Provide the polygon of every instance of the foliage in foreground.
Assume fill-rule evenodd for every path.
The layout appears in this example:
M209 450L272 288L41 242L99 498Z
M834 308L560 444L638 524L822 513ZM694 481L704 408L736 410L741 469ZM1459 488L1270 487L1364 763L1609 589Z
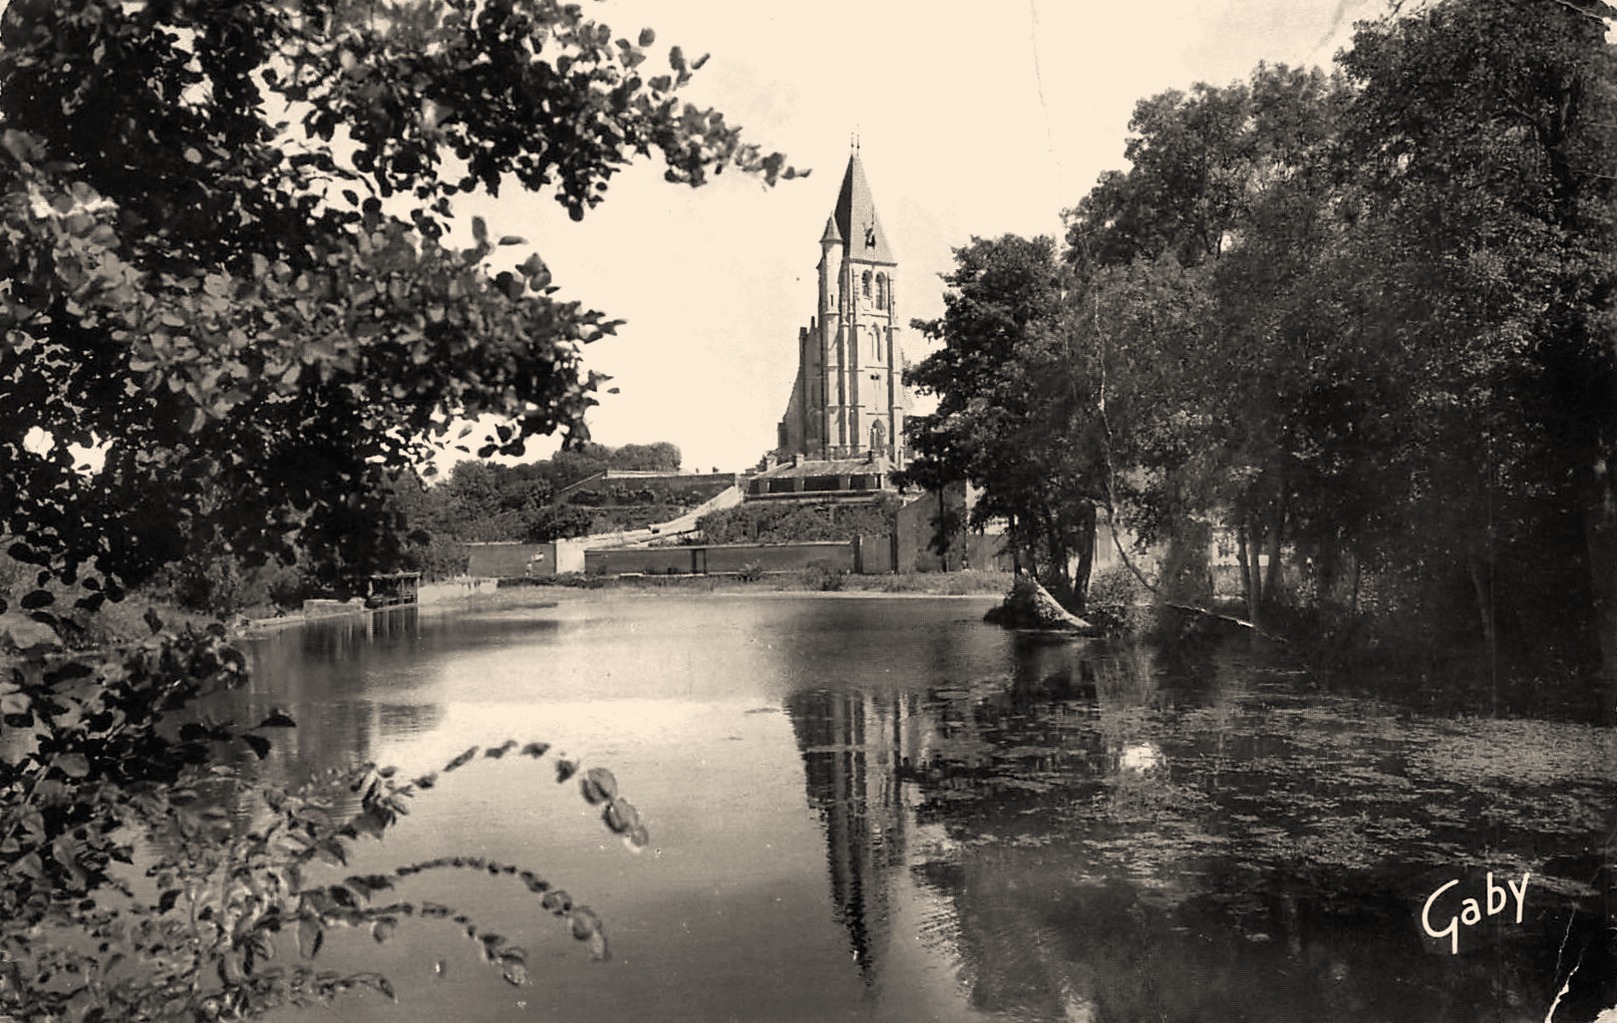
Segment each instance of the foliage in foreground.
M267 756L272 732L295 724L280 711L249 727L203 720L175 721L177 713L208 693L243 681L246 663L218 626L168 633L154 616L150 638L118 654L64 651L59 636L74 633L74 622L38 610L0 614L0 637L12 651L0 690L5 729L0 745L0 1015L23 1021L249 1019L279 1005L327 1002L343 991L364 987L392 996L386 976L315 969L314 963L328 929L363 927L382 943L409 917L452 920L511 984L527 981L528 954L449 906L390 897L401 880L430 870L465 870L520 883L599 959L608 955L604 929L595 913L527 867L454 854L326 884L313 878L317 863L341 868L362 838L381 838L438 779L440 771L401 781L395 770L370 764L330 773L290 792L258 786L231 760L246 752ZM646 830L609 771L558 760L556 781L578 778L583 798L600 808L605 825L635 848L647 842ZM543 757L547 743L510 741L485 749L471 748L444 765L442 774L462 769L476 758Z
M395 563L399 533L388 490L398 471L424 460L458 417L490 416L497 424L480 453L521 454L529 438L564 430L577 442L602 378L582 370L580 346L616 329L607 316L561 297L540 255L496 259L526 241L494 235L474 217L469 246L448 244L456 196L517 186L554 197L576 219L603 200L612 176L657 151L671 181L695 185L731 166L770 182L798 173L749 144L717 113L679 100L697 65L673 46L666 74L653 71L650 29L626 39L554 0L299 0L249 3L16 0L0 16L0 262L10 286L0 312L0 473L9 483L0 528L16 556L72 577L89 569L135 585L192 550L213 549L251 564L300 556L333 583ZM79 471L84 451L99 452L100 471Z
M238 583L207 568L293 563L339 589L373 570L398 568L402 533L395 485L460 418L489 417L496 424L479 454L521 454L528 439L561 431L579 443L602 378L581 368L581 345L613 332L616 322L561 295L540 255L498 257L528 243L471 218L469 244L450 244L456 196L514 186L554 197L575 220L602 201L615 173L655 153L669 181L696 185L730 167L772 183L798 172L747 142L718 112L682 102L682 91L702 62L670 47L664 71L652 66L653 31L623 37L556 0L13 0L0 11L0 279L0 546L30 574L0 594L0 1014L23 1019L141 1019L254 1014L273 1004L386 981L265 965L278 935L295 933L311 955L328 925L367 923L383 938L406 904L376 905L388 878L305 885L299 870L391 825L430 775L401 785L372 767L335 781L356 785L357 812L303 793L255 792L265 814L240 833L210 808L251 789L230 761L242 751L264 756L280 715L245 728L188 718L196 699L241 679L245 662L219 629L153 634L127 650L94 649L96 612L194 555L205 571L178 584L215 592ZM644 835L604 773L582 782L615 832ZM550 890L543 895L585 941L600 937L594 917ZM152 869L159 892L124 876L148 842L169 858ZM481 933L486 952L513 975L523 956ZM409 869L474 865L454 858Z

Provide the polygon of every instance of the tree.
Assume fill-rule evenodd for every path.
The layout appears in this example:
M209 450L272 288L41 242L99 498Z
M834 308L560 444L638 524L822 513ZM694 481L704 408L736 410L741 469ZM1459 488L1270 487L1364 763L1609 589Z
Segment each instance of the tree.
M1309 479L1305 417L1319 418L1327 353L1338 333L1332 304L1317 302L1318 267L1337 234L1330 156L1344 94L1342 83L1319 73L1261 64L1247 83L1169 92L1141 102L1131 122L1130 171L1108 174L1069 214L1066 260L1076 276L1072 294L1083 344L1101 353L1107 383L1110 478L1123 483L1136 526L1145 538L1205 551L1209 522L1222 521L1236 536L1250 617L1260 620L1278 579L1283 549L1302 520Z
M386 477L418 457L453 417L493 414L500 422L486 452L521 453L527 438L561 429L579 436L599 378L580 369L579 344L613 331L613 321L560 297L539 257L499 271L490 263L500 244L475 220L473 247L456 250L442 244L456 194L513 185L549 193L576 218L603 199L610 177L634 158L660 150L669 180L696 185L731 165L773 180L795 174L778 155L762 156L715 112L681 104L677 96L697 65L673 47L668 74L646 73L649 29L630 41L553 0L241 3L18 0L0 18L0 183L8 197L0 222L0 262L10 283L0 317L7 344L0 351L0 470L13 485L0 515L15 555L73 578L87 564L116 580L136 583L189 547L212 542L249 560L292 556L292 538L322 554L347 546L361 522L387 521ZM100 448L106 466L95 474L76 471L74 448ZM390 529L366 529L380 544L359 560L386 562Z
M671 443L630 444L615 448L586 441L555 453L551 458L515 465L478 461L457 462L444 482L411 501L404 521L436 537L474 542L527 540L537 542L587 535L595 524L590 510L557 503L557 495L566 488L608 470L678 472L680 460L679 448Z
M594 514L587 508L569 504L549 504L535 510L522 524L522 540L543 543L589 535L594 521Z
M1246 84L1171 92L1141 103L1131 124L1130 171L1108 174L1070 215L1066 257L1075 274L1071 293L1091 314L1073 321L1103 353L1113 479L1146 534L1171 537L1175 518L1220 520L1237 538L1251 617L1263 622L1286 558L1320 602L1343 588L1356 600L1361 568L1376 573L1379 597L1496 659L1501 653L1617 665L1617 497L1610 468L1617 451L1617 349L1613 348L1614 68L1604 5L1530 0L1444 1L1409 8L1361 27L1337 77L1261 65Z
M610 457L611 467L615 469L636 471L677 472L680 468L682 457L678 446L668 442L657 442L649 444L627 444L612 450Z
M939 397L937 411L908 421L916 458L906 475L915 482L934 487L966 479L983 491L973 511L973 525L1003 518L1020 559L1064 605L1081 610L1093 556L1096 504L1102 482L1093 430L1091 380L1067 355L1061 280L1052 238L1026 239L1009 235L993 240L977 239L955 251L956 269L946 277L945 314L940 320L914 322L914 327L945 345L909 371L907 382Z
M506 270L492 263L500 244L474 219L469 249L443 244L457 194L514 185L551 194L577 218L600 201L614 172L657 149L670 180L694 185L730 166L773 180L796 172L750 145L715 112L680 104L678 94L698 65L673 47L668 74L644 75L650 30L629 41L554 0L152 0L13 0L0 15L0 475L0 538L11 557L38 570L0 601L0 716L0 1016L25 1020L254 1018L282 1003L323 1000L358 984L393 991L381 976L262 966L279 941L313 957L328 926L368 926L380 941L413 906L372 901L400 876L457 867L519 878L576 937L605 954L599 919L530 870L454 856L328 885L306 882L302 868L317 858L340 865L358 840L384 833L437 774L402 781L373 764L330 781L347 789L339 805L317 792L258 791L223 761L246 749L262 758L285 714L245 727L175 717L212 687L239 683L246 663L219 627L177 634L149 614L150 636L124 650L76 650L96 609L195 548L252 563L301 554L337 579L394 561L400 540L392 484L458 416L494 415L500 424L484 453L520 454L528 438L564 429L577 441L599 378L580 369L578 346L614 328L603 315L561 298L537 254ZM646 833L609 774L595 768L579 780L610 830L642 844ZM155 894L130 892L113 874L142 841L156 850ZM523 951L466 927L512 984L527 974ZM252 808L245 832L205 796L224 787ZM81 450L99 450L102 469L78 468ZM480 752L474 747L442 768L458 770ZM577 765L559 761L557 781L573 779Z
M1439 3L1361 28L1342 63L1359 84L1351 143L1361 160L1370 213L1403 240L1387 262L1389 286L1408 315L1405 327L1442 370L1423 394L1427 422L1445 433L1431 454L1470 460L1471 532L1487 544L1468 553L1479 602L1510 604L1512 592L1525 596L1517 608L1535 628L1555 629L1538 594L1562 598L1549 603L1563 630L1592 637L1604 675L1617 687L1617 348L1614 337L1614 156L1617 152L1617 68L1605 31L1614 9L1602 3L1480 1ZM1508 587L1495 584L1493 567L1514 561L1527 567ZM1455 494L1433 478L1437 501L1452 502ZM1491 642L1496 625L1490 612L1483 621Z

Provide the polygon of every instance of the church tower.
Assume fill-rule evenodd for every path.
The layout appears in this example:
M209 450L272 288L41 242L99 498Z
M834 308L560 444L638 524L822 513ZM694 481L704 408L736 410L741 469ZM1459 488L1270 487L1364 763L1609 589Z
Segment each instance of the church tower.
M905 465L904 418L908 403L902 378L904 367L896 302L896 261L882 229L856 146L851 154L834 208L821 234L817 313L799 333L799 369L785 415L778 428L780 454L815 460L884 459L894 468Z

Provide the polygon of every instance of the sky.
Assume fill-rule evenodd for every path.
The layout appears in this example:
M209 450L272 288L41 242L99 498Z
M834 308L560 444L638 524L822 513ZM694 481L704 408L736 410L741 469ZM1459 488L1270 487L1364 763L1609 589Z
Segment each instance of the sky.
M833 207L854 134L885 232L899 262L895 292L901 319L939 317L952 250L979 236L1061 234L1061 212L1075 205L1106 169L1123 169L1127 123L1137 100L1168 90L1243 80L1259 62L1326 66L1351 37L1353 21L1381 16L1386 0L1161 0L1144 6L1084 0L1036 0L992 5L951 0L824 0L793 4L706 0L601 0L585 11L631 39L644 26L657 31L652 51L659 65L672 44L711 58L688 87L687 100L719 109L765 152L778 150L812 175L771 187L732 171L697 189L665 183L654 160L614 177L605 202L575 224L552 199L515 192L458 205L459 215L483 214L492 233L524 236L550 267L562 294L627 322L617 334L585 348L585 366L614 378L589 418L592 439L611 445L671 441L681 448L686 469L740 471L771 450L795 373L797 335L814 311L818 238ZM929 350L917 332L905 330L903 351L916 362ZM511 263L525 258L526 249L511 248Z

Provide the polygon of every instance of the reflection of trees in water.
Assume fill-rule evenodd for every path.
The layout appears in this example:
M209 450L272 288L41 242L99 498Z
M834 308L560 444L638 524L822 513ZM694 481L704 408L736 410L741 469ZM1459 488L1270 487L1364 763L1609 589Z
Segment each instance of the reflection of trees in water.
M1550 910L1547 925L1508 931L1483 953L1455 960L1426 955L1412 922L1411 887L1393 881L1419 846L1404 838L1382 840L1337 863L1312 856L1380 822L1359 812L1408 780L1383 774L1355 736L1380 726L1355 724L1352 709L1317 709L1310 698L1263 691L1240 659L1210 665L1200 687L1185 687L1151 651L1026 647L1008 684L935 690L922 705L949 735L912 774L916 820L940 822L955 839L913 872L954 906L962 974L976 1008L1021 1019L1422 1019L1529 1018L1552 1000L1569 964L1556 968L1554 952L1569 919L1565 902ZM1609 935L1604 953L1588 953L1595 977L1617 965ZM1357 771L1366 780L1350 791L1331 769ZM1585 914L1570 945L1578 954L1589 945ZM1420 813L1407 801L1398 813Z
M834 689L799 692L787 699L811 801L825 823L830 884L837 915L867 981L900 943L920 939L954 958L975 1009L1016 1019L1296 1020L1535 1018L1552 999L1560 981L1549 932L1565 929L1565 915L1502 937L1459 959L1427 955L1412 921L1408 891L1386 873L1406 867L1385 857L1417 848L1403 839L1383 841L1367 867L1316 859L1320 841L1345 842L1365 825L1323 764L1366 772L1378 797L1399 779L1381 780L1356 735L1380 726L1354 723L1353 710L1313 703L1253 674L1251 662L1236 654L1189 664L1147 648L1107 647L1019 636L1007 672L982 681L938 684L923 693ZM890 934L901 870L948 907L946 933ZM1610 948L1587 955L1594 976L1615 966ZM1589 945L1582 923L1571 948Z
M374 679L405 679L419 665L422 630L417 608L407 607L367 614L317 619L247 643L253 675L247 687L216 693L186 711L183 720L230 721L251 727L275 709L286 709L297 726L264 730L273 745L262 761L240 743L220 747L212 761L229 772L197 787L201 804L225 810L241 829L267 813L259 784L295 791L332 771L342 771L373 759L377 747L390 736L418 733L435 725L443 715L442 703L431 701L388 698L391 691L373 685ZM358 805L358 795L337 789L321 793L349 811ZM178 850L174 840L156 839L159 854Z
M422 634L419 607L405 606L362 614L348 614L313 620L296 629L294 636L298 650L304 659L336 662L361 658L368 652L409 651Z
M1390 907L1370 915L1323 910L1318 903L1286 892L1262 900L1266 908L1252 929L1233 929L1221 907L1198 901L1178 906L1162 905L1134 883L1117 880L1078 880L1086 865L1067 848L996 843L977 846L951 861L922 865L916 872L953 903L960 923L961 968L974 1008L1015 1020L1161 1020L1173 1023L1227 1019L1282 1023L1303 1019L1327 1023L1360 1023L1365 1020L1539 1020L1581 949L1577 942L1558 966L1555 942L1493 944L1461 957L1428 955L1414 936L1406 906ZM1585 982L1611 974L1613 958L1608 949L1584 958ZM1588 990L1557 1019L1590 1019L1608 1000L1588 998Z
M298 726L270 733L275 746L270 758L256 768L262 777L284 785L296 785L314 774L371 760L378 745L389 737L419 733L434 726L444 714L441 701L425 698L418 683L424 640L430 644L430 631L423 629L417 607L400 607L374 613L318 619L251 643L253 680L248 688L228 693L204 709L211 716L245 722L259 719L273 707L287 708Z

